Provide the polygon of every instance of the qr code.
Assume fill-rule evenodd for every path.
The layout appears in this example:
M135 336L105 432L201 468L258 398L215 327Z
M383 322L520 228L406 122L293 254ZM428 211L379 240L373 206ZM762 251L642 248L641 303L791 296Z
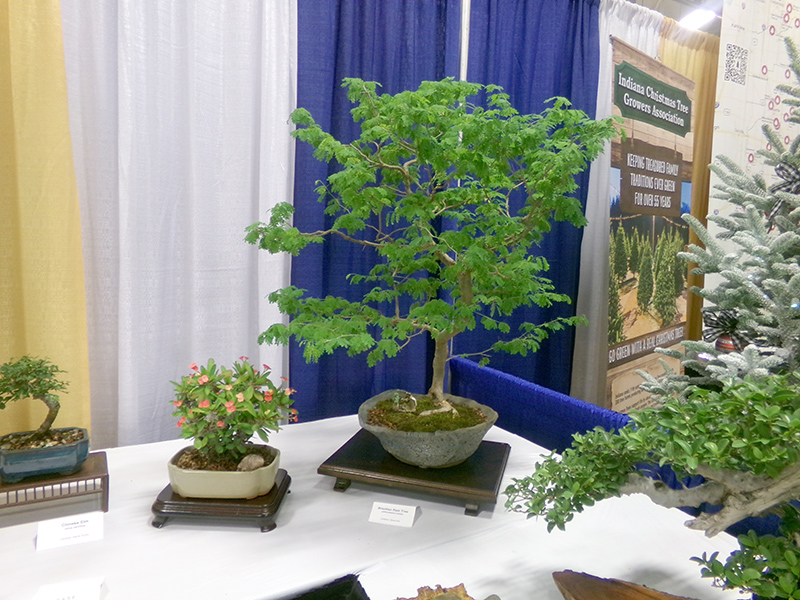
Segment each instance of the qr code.
M732 44L727 44L726 49L725 62L724 81L729 81L743 85L745 84L747 68L748 50L742 47Z

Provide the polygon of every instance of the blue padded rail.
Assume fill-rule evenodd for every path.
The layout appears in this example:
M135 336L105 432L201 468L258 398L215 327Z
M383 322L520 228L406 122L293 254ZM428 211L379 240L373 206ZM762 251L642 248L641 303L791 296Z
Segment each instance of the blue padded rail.
M608 410L488 367L480 367L477 363L461 358L453 358L450 362L451 394L472 399L493 408L500 415L496 424L500 427L527 439L550 450L561 452L571 445L573 434L587 432L598 426L610 431L619 429L629 422L629 418L623 414Z

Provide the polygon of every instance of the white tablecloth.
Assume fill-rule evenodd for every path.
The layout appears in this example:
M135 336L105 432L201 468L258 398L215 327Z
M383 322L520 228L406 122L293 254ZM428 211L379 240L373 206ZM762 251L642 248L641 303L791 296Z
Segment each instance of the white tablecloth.
M734 593L717 590L699 576L699 567L688 558L717 550L726 556L737 544L725 534L709 539L682 526L687 516L676 509L662 509L641 496L606 500L578 515L564 532L547 533L545 522L505 511L502 494L494 509L484 507L478 517L465 516L463 503L357 483L343 493L333 491L333 478L317 474L316 468L359 429L355 415L316 422L293 424L273 436L270 443L282 450L281 465L292 478L291 489L277 515L277 529L263 534L257 527L210 525L173 520L159 530L151 526L153 501L167 483L166 462L187 441L181 440L107 450L110 479L110 509L104 516L104 539L68 547L36 551L37 523L0 528L0 599L31 599L42 585L96 577L104 578L101 599L247 599L280 598L355 571L372 600L415 596L417 587L464 583L469 593L479 600L496 593L503 600L563 600L552 581L553 571L569 569L636 582L676 595L704 599L739 597ZM495 426L485 439L509 443L512 447L501 490L514 478L529 474L543 449ZM413 527L406 528L368 522L374 502L419 506L420 514Z

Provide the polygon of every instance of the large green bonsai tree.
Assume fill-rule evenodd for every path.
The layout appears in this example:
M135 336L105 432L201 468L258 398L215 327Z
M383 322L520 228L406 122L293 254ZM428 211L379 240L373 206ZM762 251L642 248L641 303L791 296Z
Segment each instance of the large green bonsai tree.
M800 598L800 520L793 500L800 499L800 169L800 136L787 147L774 132L764 127L771 149L760 153L766 164L774 167L781 181L769 187L761 176L749 176L729 159L720 160L718 197L731 204L730 214L707 217L720 227L716 237L694 218L685 217L706 247L692 246L682 257L697 263L696 272L718 275L720 283L695 292L706 298L706 340L685 342L687 375L673 374L659 381L643 373L646 388L660 401L660 406L631 414L631 423L617 433L598 430L578 436L562 456L546 458L530 477L518 480L507 489L509 508L546 518L549 528L563 528L575 513L601 499L628 493L643 493L664 506L698 507L701 513L686 524L713 536L747 517L776 513L783 518L777 535L757 535L752 531L739 537L740 548L723 562L715 555L698 558L705 576L714 578L718 586L756 593L759 598ZM702 475L703 483L694 487L667 488L645 465L669 465L680 475ZM800 106L800 86L781 85L785 105ZM792 69L800 84L800 56L790 40L786 40ZM720 336L728 336L726 347L716 343ZM790 120L800 124L800 115L794 114Z
M322 130L304 108L292 114L296 138L313 146L318 159L339 164L341 168L318 185L318 193L332 224L327 230L302 232L291 226L292 205L276 205L268 222L250 226L245 239L272 253L287 252L295 255L308 245L335 235L376 253L375 266L367 273L349 274L351 284L368 284L370 290L357 301L337 297L315 298L292 286L274 292L269 298L291 319L288 325L275 324L260 335L259 343L286 343L294 336L304 347L304 358L313 361L340 348L352 355L367 351L369 365L396 354L416 336L429 334L435 345L430 393L441 411L449 410L443 387L452 338L480 323L484 328L510 333L502 318L520 307L570 301L543 274L549 268L545 259L530 252L551 227L551 218L581 226L586 223L579 201L568 195L577 188L573 176L595 158L616 131L612 120L594 121L559 97L542 114L519 115L500 88L450 80L423 82L417 90L379 96L378 83L346 78L353 119L360 124L361 136L344 144ZM526 354L536 350L549 332L580 321L575 317L522 325L520 331L479 354L484 363L492 351ZM472 104L469 99L485 89L488 109ZM515 193L525 198L519 210L511 208Z

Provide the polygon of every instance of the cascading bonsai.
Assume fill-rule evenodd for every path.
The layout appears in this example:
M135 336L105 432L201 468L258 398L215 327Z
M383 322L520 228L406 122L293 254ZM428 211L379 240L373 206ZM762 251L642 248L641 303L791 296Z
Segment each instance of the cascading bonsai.
M326 230L302 232L291 225L292 206L283 202L272 209L269 220L249 226L245 240L273 253L297 254L308 245L335 236L374 252L376 265L367 273L352 273L347 277L352 284L366 284L369 289L360 300L305 297L305 291L290 285L269 295L282 313L291 317L288 325L274 324L259 336L259 343L287 343L294 337L303 347L308 362L343 348L351 355L367 351L369 366L398 353L413 337L428 334L435 344L429 395L435 405L433 412L452 412L443 389L452 338L479 325L509 335L509 326L501 320L519 307L569 302L544 275L549 263L530 251L550 229L552 219L582 227L586 222L579 200L568 195L576 189L574 175L587 167L617 130L612 120L593 121L559 97L541 114L519 115L500 88L452 80L422 82L418 90L379 96L378 83L344 79L354 121L360 124L361 135L351 143L342 143L320 128L306 109L296 109L291 118L298 127L292 136L313 146L318 160L337 163L341 168L316 188L330 223ZM535 351L550 332L581 321L571 316L540 323L522 323L519 331L478 354L484 364L495 350L523 355ZM487 109L473 104L468 99L485 91ZM516 209L514 196L524 199Z
M66 390L67 384L58 378L58 374L63 372L56 366L46 359L25 356L0 365L0 409L4 409L8 403L19 400L34 399L41 401L47 406L48 413L41 425L34 431L20 440L20 442L28 442L41 439L47 436L59 412L60 404L56 392Z

